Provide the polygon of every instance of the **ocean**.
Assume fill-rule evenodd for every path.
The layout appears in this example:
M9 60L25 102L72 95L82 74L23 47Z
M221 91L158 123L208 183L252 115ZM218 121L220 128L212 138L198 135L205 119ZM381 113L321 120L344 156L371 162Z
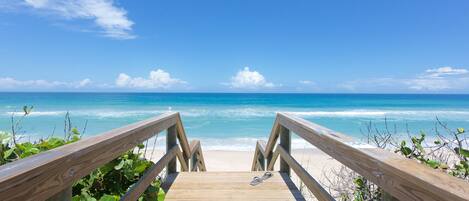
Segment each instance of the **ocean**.
M455 129L461 127L469 128L469 95L424 95L402 94L281 94L251 93L0 93L0 130L9 131L11 126L11 117L13 113L18 119L25 104L34 106L33 112L23 120L21 136L25 139L34 139L53 135L58 136L63 136L64 120L65 113L69 112L73 125L82 130L86 126L84 136L91 136L169 111L177 111L181 113L183 123L187 134L190 139L201 139L204 149L219 150L253 150L257 139L267 139L270 133L277 112L288 112L316 123L362 140L366 131L366 126L370 122L380 128L384 128L385 117L391 130L396 129L397 135L407 136L407 130L412 134L419 134L422 130L431 136L435 133L436 118L450 127Z

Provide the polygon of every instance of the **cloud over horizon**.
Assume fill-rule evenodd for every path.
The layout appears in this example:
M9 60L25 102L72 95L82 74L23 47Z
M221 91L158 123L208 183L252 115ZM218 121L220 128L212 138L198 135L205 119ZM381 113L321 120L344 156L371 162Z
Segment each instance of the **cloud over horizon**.
M126 88L149 89L167 89L172 87L176 85L187 84L186 81L171 77L170 73L167 72L161 69L150 71L148 78L136 77L132 77L124 73L120 73L116 79L115 82L116 87L122 88Z
M70 89L78 89L88 87L93 82L88 78L78 81L69 82L59 81L49 81L40 79L36 80L19 80L9 77L0 77L0 89L6 90L10 90L14 89L15 90L19 89L26 90L32 90L55 89L59 89L63 88Z
M238 71L236 75L231 78L231 82L229 84L230 87L238 89L256 89L269 88L273 88L276 86L272 82L268 82L262 74L254 70L252 71L248 68L250 67L246 67L242 70Z
M390 78L390 77L355 80L349 81L339 84L339 87L349 91L367 91L374 90L382 92L391 89L398 91L409 90L413 91L430 92L453 90L463 90L469 88L469 70L462 68L457 68L447 66L443 67L435 68L425 70L424 72L411 78Z
M116 6L114 0L25 0L23 4L35 10L63 18L64 19L79 19L92 20L101 30L103 36L118 39L132 39L137 37L131 33L134 22L127 18L127 10Z

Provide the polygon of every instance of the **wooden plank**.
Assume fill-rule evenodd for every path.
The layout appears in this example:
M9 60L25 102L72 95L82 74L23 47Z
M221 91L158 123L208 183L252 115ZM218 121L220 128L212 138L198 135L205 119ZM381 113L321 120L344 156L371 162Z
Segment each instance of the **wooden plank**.
M178 147L177 140L177 134L176 125L173 125L167 129L166 146L166 151L168 152L175 147ZM169 161L167 167L167 174L169 174L177 172L177 162L175 157Z
M89 174L90 172L117 157L122 153L133 148L138 144L175 124L178 120L178 113L166 113L150 119L139 122L95 136L83 139L78 142L70 144L48 151L32 156L26 159L0 166L0 200L6 201L13 200L21 200L25 201L34 200L44 200L56 194L71 185L79 179Z
M177 151L176 155L179 160L181 168L181 171L185 172L189 171L189 169L188 165L185 160L185 158L182 152L180 151L179 146L177 146L178 149L178 153Z
M265 157L267 161L267 164L269 164L271 159L274 148L277 143L277 140L279 136L279 123L278 118L276 118L273 125L269 139L265 148Z
M252 187L250 184L254 176L262 176L265 172L192 172L190 173L178 173L177 177L172 182L171 186L168 191L165 198L166 201L182 200L205 201L210 201L215 200L219 201L228 200L241 200L245 201L256 200L280 200L284 201L293 200L304 200L304 198L288 176L273 171L273 176L260 184Z
M276 150L284 161L293 169L296 174L300 179L315 196L318 200L323 201L334 201L335 199L322 187L320 183L315 180L294 158L290 155L290 153L281 146L277 146Z
M251 171L256 171L260 170L265 171L265 148L266 142L261 140L258 140L256 143L256 147L255 149Z
M67 188L66 188L58 193L47 199L47 201L71 201L72 199L72 188L71 186Z
M182 152L183 152L186 164L189 164L189 161L191 152L187 138L182 122L182 121L180 116L178 112L176 115L177 120L176 123L177 131L178 135L177 135L181 146Z
M191 167L191 171L197 171L197 167L199 171L206 171L205 161L204 159L202 150L201 145L199 140L193 140L190 145L191 155L191 162L192 166Z
M196 140L192 140L190 144L191 156L190 162L191 166L190 168L191 172L193 172L197 171L198 165L199 163L197 155L198 148L200 145L200 141Z
M279 132L280 138L280 142L279 146L286 150L289 155L291 151L291 135L289 130L283 126L280 126ZM280 172L286 173L287 175L291 175L290 172L290 168L288 164L284 159L285 158L281 158L280 161Z
M160 160L147 170L137 183L135 183L121 199L123 201L134 201L138 199L138 198L148 187L155 179L164 168L171 163L172 160L176 158L177 154L177 153L181 153L178 146L173 146Z
M469 186L467 182L437 171L411 160L379 148L357 148L352 145L358 144L353 139L342 134L323 127L300 118L283 113L279 113L277 116L279 123L287 128L340 162L355 171L378 185L393 196L401 200L426 200L430 201L443 200L461 201L469 199Z

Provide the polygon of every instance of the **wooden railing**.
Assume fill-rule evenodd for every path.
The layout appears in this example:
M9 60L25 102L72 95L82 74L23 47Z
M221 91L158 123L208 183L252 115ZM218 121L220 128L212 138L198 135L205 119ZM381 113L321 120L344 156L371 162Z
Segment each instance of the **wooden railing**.
M280 156L280 172L285 172L289 175L291 168L318 200L335 200L291 155L291 131L335 159L379 186L385 191L389 200L404 200L437 201L445 200L452 201L458 201L469 200L469 183L462 180L437 171L399 155L379 148L359 148L352 146L356 143L352 138L297 117L283 113L278 113L267 144L263 141L257 142L256 149L252 166L252 171L265 170L273 170L276 159ZM280 137L280 143L274 148L277 142Z
M70 200L72 195L71 188L74 182L89 174L94 170L116 158L123 153L134 148L139 144L167 129L166 145L167 151L161 159L148 169L136 184L131 187L121 200L132 201L137 200L138 198L165 167L168 174L176 172L177 160L178 158L182 171L205 171L205 165L199 141L193 141L189 144L180 118L179 113L171 112L120 128L70 144L32 156L28 158L16 161L6 165L0 166L0 200L4 201L15 200L30 201L45 200ZM193 167L188 167L191 160Z

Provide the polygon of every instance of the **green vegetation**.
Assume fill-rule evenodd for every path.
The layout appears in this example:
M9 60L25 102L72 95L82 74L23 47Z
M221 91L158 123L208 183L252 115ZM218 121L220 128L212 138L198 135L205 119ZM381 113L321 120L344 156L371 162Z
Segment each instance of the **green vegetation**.
M427 133L422 131L417 135L411 134L406 124L404 132L408 137L400 137L397 126L390 127L386 119L384 121L384 126L369 122L362 131L368 143L374 145L379 148L385 149L400 154L409 159L414 160L434 169L458 178L469 181L469 149L469 142L464 128L451 129L437 118L435 122L435 127L430 139L428 138ZM341 168L329 170L323 173L325 179L322 183L336 199L346 201L352 200L357 201L380 200L390 198L390 195L386 193L378 186L352 170L344 166L339 167Z
M130 187L141 178L145 171L155 163L144 158L140 152L144 147L143 143L137 146L137 151L131 150L127 151L117 158L97 169L78 181L73 186L73 201L110 201L119 200L121 196L125 194ZM31 114L33 107L23 107L23 114L18 120L12 114L12 126L11 132L0 131L0 165L2 165L24 158L80 140L82 136L77 127L72 126L69 113L65 115L64 137L62 138L53 136L33 142L19 142L17 134L21 132L21 123L25 117ZM164 200L164 191L159 188L161 180L155 180L146 190L139 199L139 201L149 201Z

